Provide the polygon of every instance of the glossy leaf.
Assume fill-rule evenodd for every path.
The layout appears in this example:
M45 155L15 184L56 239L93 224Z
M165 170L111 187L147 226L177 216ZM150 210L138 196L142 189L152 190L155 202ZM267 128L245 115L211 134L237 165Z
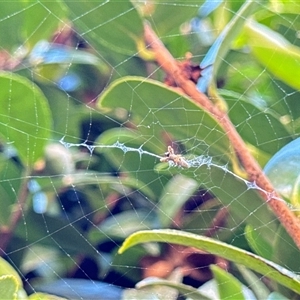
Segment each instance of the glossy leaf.
M103 46L111 50L128 55L133 55L137 53L137 42L141 43L143 36L143 24L136 10L129 0L119 1L115 0L111 1L87 1L83 2L71 1L64 1L71 13L71 18L75 27L79 29L82 37L86 38L99 52L103 50Z
M274 263L254 254L230 245L207 237L195 235L194 234L175 230L163 230L141 231L133 234L128 238L125 241L119 250L119 253L122 253L132 246L142 243L153 242L160 242L177 244L197 248L222 257L236 263L241 264L255 271L276 281L282 285L289 288L295 292L300 293L300 282L297 275L282 267Z
M280 225L278 229L276 232L273 245L274 245L274 248L272 252L273 255L271 260L278 264L283 265L290 270L291 270L297 273L300 268L300 262L299 260L295 260L294 258L299 256L300 255L300 251L299 250L292 239L288 234L285 229L281 226Z
M99 99L97 104L100 109L107 108L113 109L122 108L127 110L132 119L128 121L128 126L133 121L136 125L140 136L147 139L144 145L154 144L161 148L161 153L166 152L166 146L161 140L161 136L173 137L175 141L184 141L184 145L188 152L191 147L199 154L206 153L228 162L228 158L232 155L228 138L217 121L199 107L190 99L176 92L172 89L161 83L153 80L137 77L125 77L112 83Z
M0 127L1 137L8 143L17 149L19 156L25 166L32 166L35 161L43 155L44 147L50 135L51 123L51 115L47 100L38 87L29 80L17 75L6 73L0 73L0 80L1 89L0 102Z
M241 300L246 299L242 291L242 285L234 276L222 269L216 265L211 265L210 268L217 283L220 299L225 299L232 300L239 299Z
M298 90L300 87L299 81L297 79L300 75L300 48L293 45L280 34L267 27L252 20L246 23L244 31L247 43L250 47L253 54L258 61L270 72L276 77L292 87Z
M300 193L299 188L300 161L300 155L299 151L300 143L300 137L285 146L276 153L269 161L265 166L264 171L271 181L276 190L288 201L296 208L300 207L299 198Z

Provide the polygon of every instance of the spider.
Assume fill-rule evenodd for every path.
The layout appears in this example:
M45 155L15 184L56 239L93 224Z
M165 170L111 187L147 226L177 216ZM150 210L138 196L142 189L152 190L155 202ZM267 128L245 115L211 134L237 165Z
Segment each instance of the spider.
M173 162L176 166L180 166L184 168L189 168L189 164L187 162L180 154L176 154L174 153L174 149L170 146L168 146L168 152L165 153L165 157L163 157L159 160L162 162Z

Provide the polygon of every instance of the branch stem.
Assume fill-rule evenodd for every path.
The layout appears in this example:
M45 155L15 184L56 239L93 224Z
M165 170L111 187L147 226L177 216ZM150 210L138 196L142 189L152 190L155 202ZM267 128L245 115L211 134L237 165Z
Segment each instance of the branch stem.
M226 113L213 104L206 95L198 91L195 84L184 76L177 62L165 47L149 25L145 24L144 28L145 32L144 34L146 42L155 54L155 58L157 62L165 72L175 80L177 85L194 101L203 109L211 114L216 119L223 128L227 135L243 167L248 175L248 179L253 182L265 192L260 192L263 199L269 206L292 238L300 250L300 221L292 211L288 207L284 201L278 201L281 197L275 190L268 178L265 175L257 162L249 152L243 140L238 133Z

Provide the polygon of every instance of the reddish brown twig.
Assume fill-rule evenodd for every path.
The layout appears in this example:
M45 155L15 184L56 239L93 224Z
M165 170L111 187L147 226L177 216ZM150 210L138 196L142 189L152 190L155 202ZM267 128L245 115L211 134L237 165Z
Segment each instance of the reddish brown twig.
M196 103L203 109L211 114L223 128L227 135L243 167L248 175L248 179L255 184L265 192L261 192L261 196L273 211L281 223L283 225L300 250L300 221L288 207L284 201L277 201L281 196L277 194L269 180L262 171L259 165L249 152L243 140L240 136L231 122L227 114L221 110L209 100L207 96L197 90L195 83L188 79L183 74L177 62L164 46L157 36L148 24L145 24L144 28L145 32L144 34L146 43L150 46L155 55L156 61L169 76L172 76L178 87Z

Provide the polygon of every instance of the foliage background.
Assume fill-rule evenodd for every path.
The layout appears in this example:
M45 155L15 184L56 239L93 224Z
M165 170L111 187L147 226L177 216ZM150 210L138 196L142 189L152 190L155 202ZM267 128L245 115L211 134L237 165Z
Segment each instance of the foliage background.
M185 297L193 296L186 286L197 288L214 277L220 299L237 296L246 298L245 286L251 287L257 299L271 299L276 291L289 298L296 298L300 288L295 276L299 270L299 250L262 199L255 184L245 179L236 154L220 122L186 96L163 83L166 78L162 68L155 63L154 54L144 41L144 22L148 22L173 56L180 61L185 61L187 51L192 53L192 63L203 68L202 76L195 84L206 91L213 103L225 110L249 149L262 168L267 164L265 171L283 198L297 214L299 161L297 139L277 156L273 156L283 147L298 137L300 109L297 102L299 97L299 4L295 1L172 1L76 1L28 1L0 2L0 63L2 71L0 75L0 134L2 139L0 162L0 227L2 256L19 272L19 280L1 278L6 290L9 281L24 296L22 286L30 293L42 290L68 296L66 289L80 299L86 297L84 290L94 291L104 282L106 297L143 298L169 294L172 300L179 295L164 282L163 290L153 292L151 286L160 282L151 282L139 290L133 289L127 294L116 287L133 288L138 281L150 276L168 278ZM225 246L217 244L220 249L213 255L196 251L189 253L171 243L138 245L121 254L117 253L123 241L131 234L139 230L172 228L207 236L258 255L282 266L293 273L284 288L276 283L276 278L267 285L259 284L261 277L240 266L230 264L221 254ZM193 166L187 170L159 162L170 144ZM230 283L225 291L220 289L224 282ZM54 279L60 279L53 285L44 285ZM65 278L81 278L80 283ZM264 269L262 275L269 275L269 269ZM3 276L15 272L10 269ZM249 10L241 11L248 4Z

